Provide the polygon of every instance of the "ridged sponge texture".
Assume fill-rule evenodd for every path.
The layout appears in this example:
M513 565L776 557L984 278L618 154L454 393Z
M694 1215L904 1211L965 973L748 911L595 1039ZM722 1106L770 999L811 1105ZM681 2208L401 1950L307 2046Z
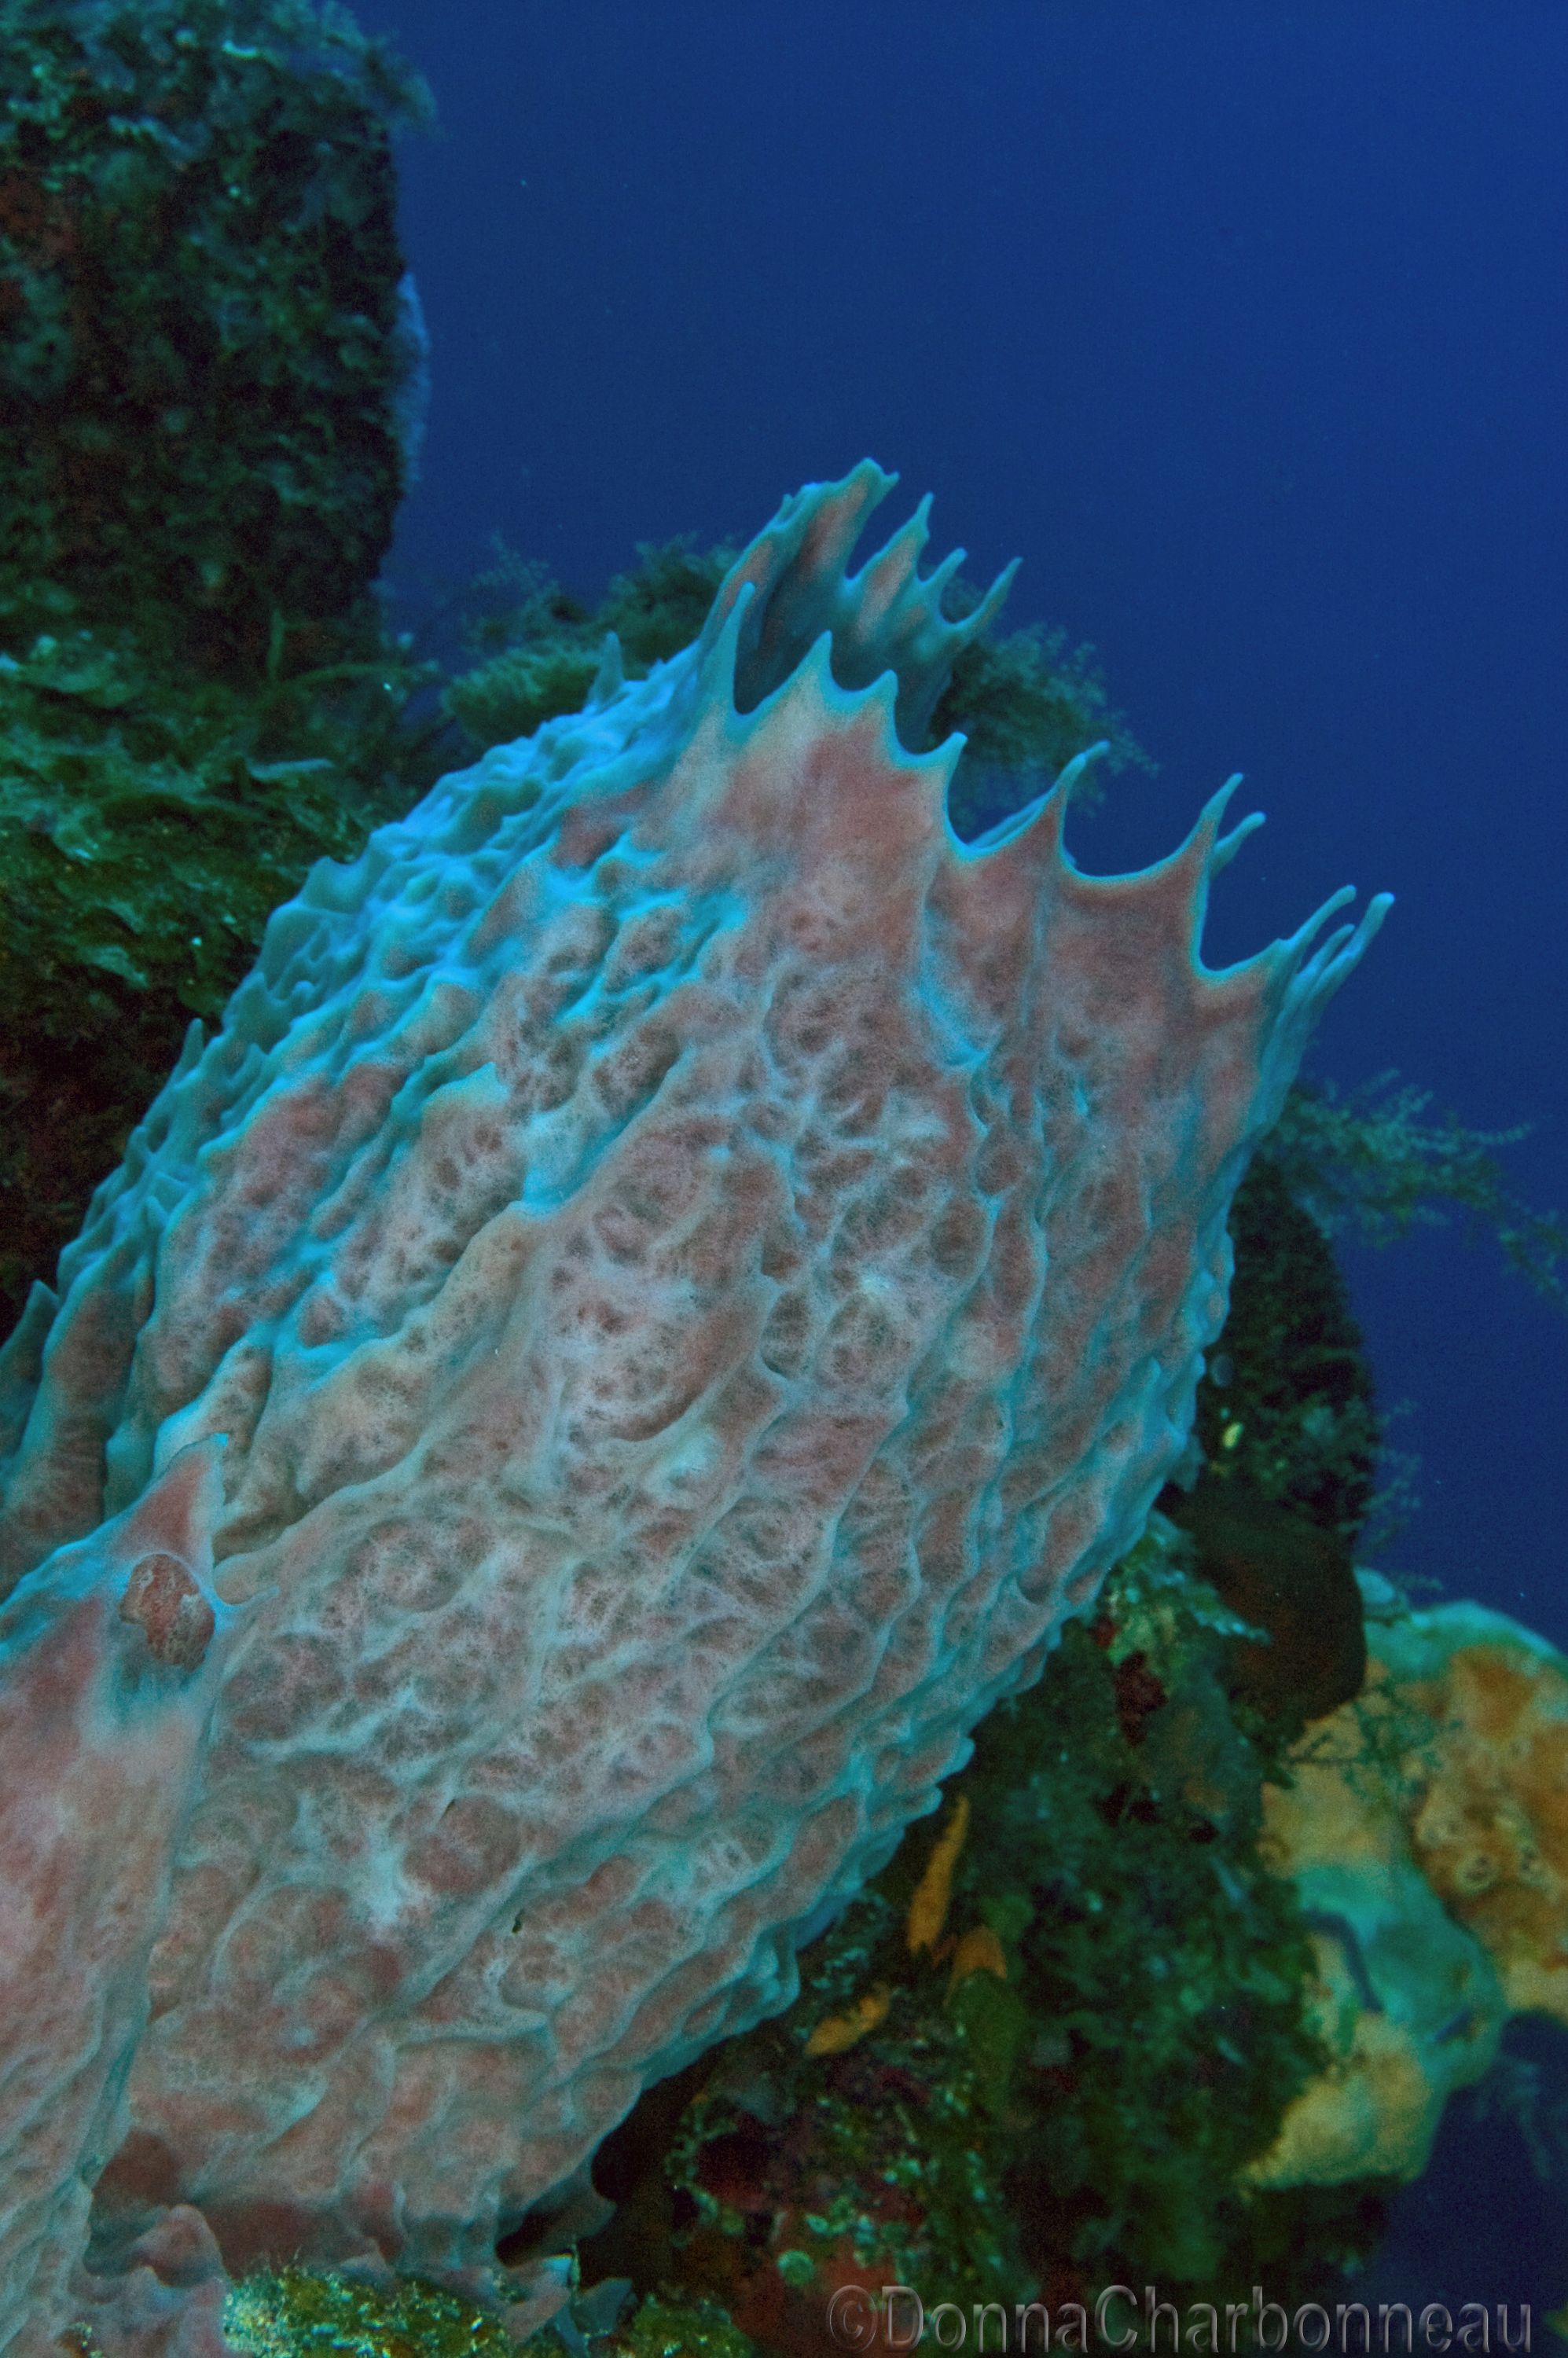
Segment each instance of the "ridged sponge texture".
M84 2242L92 2181L124 2134L123 2079L147 2015L146 1961L166 1917L174 1843L191 1796L222 1658L238 1616L213 1606L209 1529L222 1493L216 1472L222 1444L211 1442L179 1454L135 1507L50 1559L0 1611L0 2351L22 2358L58 2353L54 2333L70 2316L69 2285Z
M1221 973L1197 957L1207 878L1247 830L1219 837L1221 795L1178 853L1140 875L1085 877L1062 849L1074 769L1019 822L965 847L945 817L956 745L911 753L964 635L917 565L922 519L851 574L851 543L889 480L870 465L797 496L737 564L696 647L630 687L609 657L589 708L448 779L347 868L323 864L279 914L216 1039L189 1049L0 1370L16 1429L5 1523L15 1570L135 1498L176 1450L226 1433L219 1589L254 1605L224 1674L128 2090L133 2127L99 2191L100 2244L180 2199L200 2206L232 2266L265 2250L337 2260L359 2250L457 2275L588 2155L648 2082L791 1996L795 1946L882 1862L994 1700L1037 1672L1052 1633L1134 1538L1187 1433L1201 1357L1227 1306L1227 1203L1324 999L1358 957L1381 908L1313 949L1313 928Z

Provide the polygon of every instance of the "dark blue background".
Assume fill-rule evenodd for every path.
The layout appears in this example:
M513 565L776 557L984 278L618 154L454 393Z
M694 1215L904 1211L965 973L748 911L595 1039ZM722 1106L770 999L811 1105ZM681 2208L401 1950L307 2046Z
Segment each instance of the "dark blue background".
M1060 622L1099 646L1114 695L1162 768L1078 828L1086 865L1140 862L1184 834L1199 802L1235 767L1271 823L1220 886L1208 939L1217 960L1290 928L1342 881L1400 893L1390 925L1325 1024L1315 1067L1347 1084L1393 1065L1476 1125L1536 1124L1511 1161L1522 1193L1564 1210L1564 1069L1568 512L1568 12L1559 5L1054 5L1047 0L363 0L360 20L393 35L435 85L444 133L404 146L406 238L432 327L434 396L423 481L408 504L393 571L407 590L477 565L493 527L589 594L646 538L751 534L788 489L872 453L936 495L940 540L963 540L979 573L1024 556L1011 615ZM1385 1401L1414 1402L1394 1438L1421 1453L1422 1509L1387 1560L1503 1606L1568 1645L1568 1574L1560 1523L1568 1324L1503 1272L1496 1252L1444 1232L1351 1263Z

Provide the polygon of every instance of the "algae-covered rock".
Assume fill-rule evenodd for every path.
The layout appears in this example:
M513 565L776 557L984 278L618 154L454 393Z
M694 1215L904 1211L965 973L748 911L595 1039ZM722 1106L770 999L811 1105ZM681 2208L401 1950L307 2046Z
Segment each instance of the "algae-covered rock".
M420 84L338 8L324 14L304 0L0 0L0 1326L12 1324L34 1279L43 1279L175 1058L192 1016L214 1018L254 953L265 918L320 856L351 856L375 821L406 806L437 773L407 706L423 676L369 595L411 461L422 363L416 305L395 240L390 133L424 105Z
M5 0L0 17L0 397L9 429L0 442L0 628L13 643L65 622L124 625L178 643L186 662L258 668L276 626L333 620L351 607L376 576L408 470L423 340L397 240L390 132L427 104L420 83L339 10L326 16L303 0Z
M1253 1634L1236 1637L1227 1650L1226 1679L1233 1691L1291 1734L1358 1693L1368 1663L1362 1606L1348 1548L1334 1531L1317 1528L1292 1509L1233 1482L1205 1476L1190 1496L1173 1502L1173 1516L1194 1541L1199 1573Z
M1331 1245L1275 1156L1276 1133L1271 1133L1238 1189L1229 1220L1236 1261L1232 1309L1218 1349L1211 1355L1197 1401L1196 1438L1213 1484L1233 1485L1249 1497L1272 1503L1348 1546L1357 1541L1373 1504L1380 1429L1365 1348ZM1281 1120L1288 1125L1302 1091L1289 1099ZM1179 1507L1167 1502L1167 1510L1187 1520Z

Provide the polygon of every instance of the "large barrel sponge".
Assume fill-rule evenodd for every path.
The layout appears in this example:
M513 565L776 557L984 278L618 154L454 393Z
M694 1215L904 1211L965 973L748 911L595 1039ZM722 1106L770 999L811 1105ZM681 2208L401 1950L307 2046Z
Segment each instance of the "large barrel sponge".
M175 1452L227 1434L214 1551L220 1595L252 1606L230 1656L151 1973L151 2017L128 2081L129 2134L98 2190L97 2264L172 2203L197 2205L234 2267L263 2253L375 2256L470 2282L530 2204L568 2180L647 2083L792 1996L795 1948L883 1862L995 1700L1036 1675L1054 1633L1135 1538L1189 1431L1201 1358L1227 1308L1228 1201L1325 999L1359 957L1383 906L1313 946L1321 922L1219 973L1197 956L1207 882L1251 824L1221 835L1221 794L1178 853L1136 876L1086 877L1061 843L1076 763L1040 803L971 845L946 819L957 741L916 756L953 656L1000 596L959 624L940 611L948 565L923 579L924 512L853 575L855 539L891 481L871 464L796 496L732 568L697 645L627 687L610 651L588 708L447 780L347 868L324 862L280 913L217 1038L188 1051L0 1365L13 1434L3 1527L11 1578L136 1498Z

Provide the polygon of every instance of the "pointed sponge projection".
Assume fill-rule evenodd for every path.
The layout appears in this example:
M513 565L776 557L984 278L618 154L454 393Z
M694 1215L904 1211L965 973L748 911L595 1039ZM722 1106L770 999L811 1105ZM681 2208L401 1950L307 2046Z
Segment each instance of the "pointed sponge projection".
M851 573L854 537L890 481L871 465L797 495L735 565L697 644L631 686L607 664L587 710L489 754L279 911L217 1038L188 1051L0 1368L16 1439L5 1473L8 1578L134 1502L180 1448L228 1435L214 1545L222 1595L254 1601L222 1675L127 2089L128 2128L98 2188L95 2247L105 2266L170 2203L200 2208L233 2267L265 2253L373 2257L477 2282L498 2234L575 2171L645 2083L790 1997L795 1945L882 1863L994 1700L1035 1675L1054 1631L1133 1540L1188 1431L1200 1361L1227 1305L1228 1198L1324 1001L1358 958L1385 905L1314 946L1321 919L1238 967L1207 972L1197 946L1208 882L1247 829L1219 834L1222 797L1170 860L1132 877L1085 877L1061 844L1072 773L1024 819L965 847L945 815L956 746L913 753L964 636L916 566L924 517Z

